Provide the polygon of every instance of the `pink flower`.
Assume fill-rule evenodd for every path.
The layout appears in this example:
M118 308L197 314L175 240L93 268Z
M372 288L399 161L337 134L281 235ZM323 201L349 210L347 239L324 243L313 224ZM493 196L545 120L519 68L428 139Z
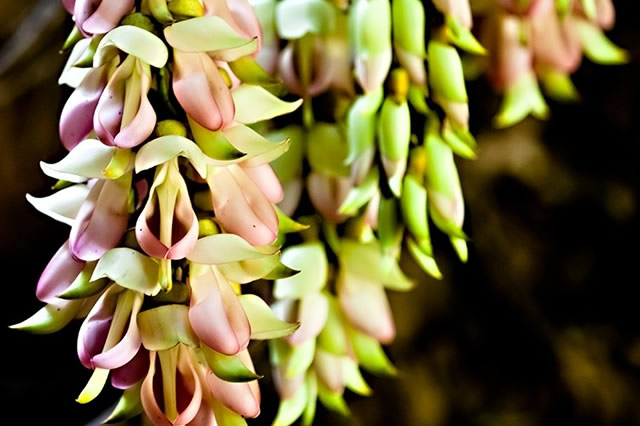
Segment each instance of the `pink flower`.
M38 299L44 302L49 302L55 300L57 296L63 292L76 278L84 268L85 262L74 258L69 247L68 241L65 242L51 259L42 273L38 282L36 291L36 295Z
M129 55L113 74L98 101L93 119L93 125L98 136L106 145L113 145L124 148L131 148L140 144L152 134L156 123L156 115L152 106L147 97L151 81L150 66L133 55Z
M201 340L205 344L216 351L228 355L234 355L247 347L251 333L251 328L247 317L238 298L227 280L215 267L202 265L192 265L189 280L189 284L191 291L191 299L189 311L189 321L195 333Z
M207 180L210 188L215 215L225 231L239 235L251 244L258 246L272 243L276 239L278 232L278 218L272 203L282 200L282 189L269 166L262 166L254 169L241 167L237 165L219 167L208 167Z
M126 230L128 221L128 197L131 184L131 172L116 180L98 180L92 187L85 202L81 205L70 233L69 246L75 258L87 261L97 260L107 251L117 246Z

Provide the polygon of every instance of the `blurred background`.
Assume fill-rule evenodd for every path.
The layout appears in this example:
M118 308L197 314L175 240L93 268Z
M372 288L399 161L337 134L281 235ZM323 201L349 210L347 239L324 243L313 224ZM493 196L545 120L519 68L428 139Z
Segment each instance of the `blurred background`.
M319 409L316 425L640 425L640 301L638 264L640 173L640 27L636 1L616 1L617 23L610 39L631 52L631 64L605 68L585 61L573 79L582 96L581 104L551 104L552 116L548 122L529 120L507 130L495 131L489 127L499 100L484 80L469 83L473 130L481 143L477 161L458 161L467 205L467 226L472 239L469 263L460 265L443 235L435 234L436 255L445 277L441 282L426 278L410 260L404 267L421 282L411 293L390 295L399 335L387 351L402 373L395 379L366 376L375 391L369 399L347 394L353 416L347 419ZM35 336L7 329L41 307L33 294L39 274L65 238L69 228L36 212L25 200L24 194L46 195L53 182L42 174L37 162L58 160L63 154L57 135L57 120L68 89L56 86L64 57L58 53L71 22L56 0L0 1L0 211L0 236L4 276L1 303L3 363L0 384L3 408L2 423L69 426L91 424L117 400L118 392L108 391L86 407L73 402L90 374L77 362L75 339L79 323L51 336ZM263 375L263 413L252 425L271 424L277 405L264 355L256 366ZM256 346L258 357L266 348Z

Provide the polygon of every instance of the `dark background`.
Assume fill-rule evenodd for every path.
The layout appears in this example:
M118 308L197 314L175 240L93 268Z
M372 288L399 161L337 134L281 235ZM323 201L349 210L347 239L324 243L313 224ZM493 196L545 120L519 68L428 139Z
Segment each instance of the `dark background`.
M435 234L436 255L445 275L443 282L425 278L409 260L405 267L422 282L412 293L391 295L399 336L387 351L402 372L398 379L368 377L375 394L367 399L347 393L353 416L348 420L319 409L317 424L389 425L640 425L640 343L638 275L640 121L640 31L637 10L632 1L617 1L617 24L609 37L630 51L633 61L626 66L604 67L585 62L573 79L582 95L582 103L570 105L551 103L553 117L547 122L528 120L508 130L496 131L488 127L499 101L484 81L469 83L473 125L481 145L477 161L459 161L467 207L467 224L472 241L468 265L458 264L444 237ZM0 385L4 424L83 425L100 416L118 396L111 390L86 407L73 402L90 375L77 360L74 343L79 323L51 336L35 336L5 327L20 321L41 307L33 294L39 274L68 234L68 228L36 212L26 201L23 194L45 195L53 182L41 173L37 162L59 160L63 152L57 137L57 120L66 91L55 84L64 59L57 53L70 22L55 0L0 3L0 224L2 270L1 323L3 352ZM278 403L267 376L263 381L263 412L255 424L271 424ZM269 374L263 353L258 372Z

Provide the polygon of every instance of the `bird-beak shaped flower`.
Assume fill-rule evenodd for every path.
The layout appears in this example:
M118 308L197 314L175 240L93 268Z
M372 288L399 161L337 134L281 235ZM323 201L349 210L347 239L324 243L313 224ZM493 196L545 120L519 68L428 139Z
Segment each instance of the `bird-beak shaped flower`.
M472 15L469 0L433 0L435 7L444 14L453 16L463 26L469 30L472 26Z
M192 264L190 271L189 283L191 291L191 302L189 310L189 321L195 333L203 343L216 351L226 355L234 355L247 347L251 333L251 327L248 319L237 296L228 281L214 266Z
M65 0L64 4L68 11L73 14L77 27L85 36L89 36L93 34L104 34L116 27L122 18L131 11L134 5L134 0Z
M74 256L78 259L89 261L97 260L108 250L116 247L126 230L129 215L128 210L128 199L131 186L132 173L129 172L117 179L112 180L108 179L96 181L90 191L86 200L80 208L71 229L69 240L69 246Z
M483 34L486 40L484 44L487 48L490 54L490 62L489 75L494 85L501 90L512 86L521 77L531 71L532 63L532 55L529 46L521 44L521 26L518 18L504 14L497 14L488 18Z
M44 302L48 302L52 301L66 289L67 289L76 278L82 271L86 262L74 258L69 247L68 240L64 243L48 263L41 275L36 288L36 295L38 299Z
M222 5L214 11L222 16L204 16L177 23L166 28L164 32L167 40L174 49L175 72L173 78L173 90L178 101L190 117L202 126L210 130L218 130L230 124L234 118L235 110L229 87L226 80L230 80L228 71L220 69L213 60L232 61L256 51L259 42L250 19L241 19L246 25L238 25L225 2L216 2ZM237 16L246 16L245 7L238 7ZM209 3L213 8L214 2ZM248 36L245 32L252 32ZM224 78L223 73L229 78Z
M118 67L111 77L98 102L94 116L93 123L96 134L104 143L124 148L130 148L139 145L151 135L156 123L156 114L147 97L151 82L150 66L131 54Z
M408 71L413 82L423 88L426 84L426 72L424 62L426 55L424 40L425 28L425 16L424 7L420 0L397 0L392 3L393 31L395 52L401 65Z
M278 216L270 199L279 199L282 189L267 189L262 182L259 186L252 180L251 175L262 174L262 170L252 170L248 175L245 169L237 165L231 165L224 167L208 167L207 180L210 188L215 215L225 231L239 235L253 245L259 246L272 243L277 238L278 228Z
M558 71L567 72L574 72L580 64L582 51L581 42L579 36L570 19L563 19L559 18L556 9L552 8L546 13L531 19L533 59L536 65L546 66Z

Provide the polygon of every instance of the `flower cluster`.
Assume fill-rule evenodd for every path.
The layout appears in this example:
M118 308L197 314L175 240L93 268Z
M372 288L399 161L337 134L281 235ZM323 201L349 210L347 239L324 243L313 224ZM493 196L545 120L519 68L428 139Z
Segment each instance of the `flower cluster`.
M250 339L268 339L273 376L281 401L275 424L312 423L318 398L327 408L346 414L345 388L366 396L370 391L359 369L390 376L396 372L381 346L395 339L395 326L385 290L408 291L416 284L398 266L404 247L427 274L441 279L430 238L430 222L448 237L462 262L467 261L467 237L463 230L465 207L454 155L473 160L477 143L469 131L469 109L464 77L485 70L496 87L506 93L495 124L508 127L530 114L543 118L548 110L537 81L554 97L571 100L577 96L569 78L584 54L593 61L612 64L626 61L626 53L609 42L602 32L614 23L611 0L555 0L501 1L433 0L429 21L421 0L251 0L62 0L76 23L64 47L70 55L59 82L75 89L61 111L59 134L68 154L56 164L41 163L44 173L57 180L52 196L27 198L38 210L71 227L69 237L47 265L37 285L36 296L47 305L15 328L41 333L56 332L76 318L82 319L77 346L79 360L92 374L77 402L91 402L109 382L124 393L108 421L118 421L144 412L154 424L235 425L260 413L260 391L248 347ZM242 288L255 280L274 280L271 304ZM302 98L293 102L279 99L286 92Z

